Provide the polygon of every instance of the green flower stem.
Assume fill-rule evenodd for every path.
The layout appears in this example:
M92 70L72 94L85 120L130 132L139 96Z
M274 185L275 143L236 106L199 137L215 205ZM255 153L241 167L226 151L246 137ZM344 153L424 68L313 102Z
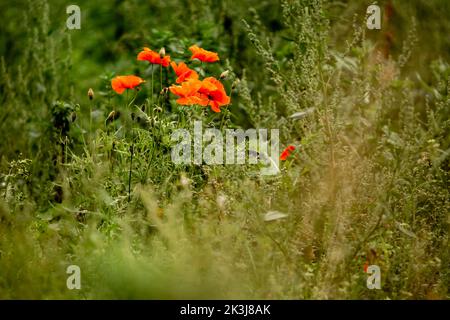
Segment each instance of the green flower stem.
M152 72L151 87L151 104L150 108L153 108L153 102L154 86L154 66L152 63L152 70L151 74Z

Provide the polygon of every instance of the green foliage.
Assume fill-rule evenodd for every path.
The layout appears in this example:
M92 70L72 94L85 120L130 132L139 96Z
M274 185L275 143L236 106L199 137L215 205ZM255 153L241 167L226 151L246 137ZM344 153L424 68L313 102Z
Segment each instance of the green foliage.
M107 3L78 1L83 13L82 30L65 30L65 5L43 1L19 1L13 6L1 0L0 9L6 18L2 25L0 91L0 299L194 298L331 299L448 299L450 287L448 237L450 202L450 69L448 61L448 22L433 18L450 13L446 1L381 1L380 5L394 7L396 14L389 24L392 32L405 29L386 50L386 33L365 30L364 5L339 1L211 1L166 0L161 2L119 1ZM298 148L289 160L281 163L281 173L273 177L254 175L255 166L217 165L177 165L172 162L170 134L177 129L192 130L195 120L202 120L205 127L226 128L279 128L282 147L292 144ZM221 62L210 65L189 65L203 75L219 76L226 69L231 73L223 82L233 98L231 105L218 114L206 109L178 106L164 89L176 80L172 73L134 60L143 45L158 51L161 46L176 60L189 60L188 46L195 43L219 53ZM146 80L140 91L118 96L111 90L110 81L115 75L135 73ZM363 265L367 262L381 267L382 290L368 290ZM75 263L82 271L82 291L66 289L66 268ZM94 88L94 100L87 98L88 88ZM423 44L423 39L434 39L431 47ZM278 218L267 222L266 213ZM424 27L429 22L437 28Z

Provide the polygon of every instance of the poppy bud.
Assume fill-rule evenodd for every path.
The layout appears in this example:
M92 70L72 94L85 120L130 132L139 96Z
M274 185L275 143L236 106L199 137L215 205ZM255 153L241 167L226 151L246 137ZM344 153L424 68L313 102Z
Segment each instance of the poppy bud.
M229 70L225 70L227 71L222 72L219 78L221 79L225 79L227 78L229 74Z
M166 94L167 93L169 89L166 87L167 88L163 88L160 93L162 95Z
M159 52L160 57L161 59L165 57L166 51L165 53L165 49L166 48L162 47Z
M240 83L240 81L241 80L237 79L232 83L232 85L231 89L234 90L237 88Z
M77 116L76 112L72 112L71 115L71 121L74 122L76 121Z
M119 118L120 116L120 111L114 111L110 112L106 120L106 123L110 123Z
M94 92L92 88L89 88L88 92L88 96L90 100L93 100L94 96Z

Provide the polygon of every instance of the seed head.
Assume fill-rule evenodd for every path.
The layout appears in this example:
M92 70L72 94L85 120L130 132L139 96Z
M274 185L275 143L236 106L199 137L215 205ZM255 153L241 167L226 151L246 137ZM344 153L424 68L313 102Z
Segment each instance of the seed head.
M88 92L88 96L90 100L93 100L94 96L94 92L92 88L89 88Z

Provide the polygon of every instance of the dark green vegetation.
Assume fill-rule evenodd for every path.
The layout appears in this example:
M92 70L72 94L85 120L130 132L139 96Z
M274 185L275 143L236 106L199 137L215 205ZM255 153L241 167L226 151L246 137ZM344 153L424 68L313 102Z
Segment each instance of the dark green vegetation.
M386 11L380 31L365 29L365 11L370 2L340 1L194 1L180 0L152 1L77 1L83 14L81 30L65 30L66 4L62 1L0 1L0 57L0 298L280 298L447 299L449 295L449 256L450 70L449 59L450 10L448 1L378 1ZM194 119L202 119L207 127L280 128L281 146L297 145L296 156L281 165L282 174L272 177L254 176L248 166L176 166L170 160L170 133L177 128L191 128ZM215 114L194 108L182 108L159 94L161 87L159 69L136 61L136 55L144 45L156 50L165 46L167 54L188 59L187 47L194 43L219 53L222 62L204 67L216 77L227 68L232 72L224 82L233 97L227 112ZM119 96L110 90L110 79L117 74L136 74L147 80L132 106L126 108L126 95ZM128 201L129 150L132 139L114 131L131 121L129 110L134 110L135 157L133 162L131 202ZM363 266L366 261L381 267L382 290L368 290ZM75 263L82 271L82 291L66 289L66 267ZM286 213L288 218L268 222L263 219L268 210ZM314 113L300 120L289 119L290 114L314 107ZM121 110L122 117L110 124L105 121L111 110ZM161 75L163 87L174 81L171 69ZM154 71L155 97L150 97L150 80ZM90 86L96 93L93 101L86 96Z

